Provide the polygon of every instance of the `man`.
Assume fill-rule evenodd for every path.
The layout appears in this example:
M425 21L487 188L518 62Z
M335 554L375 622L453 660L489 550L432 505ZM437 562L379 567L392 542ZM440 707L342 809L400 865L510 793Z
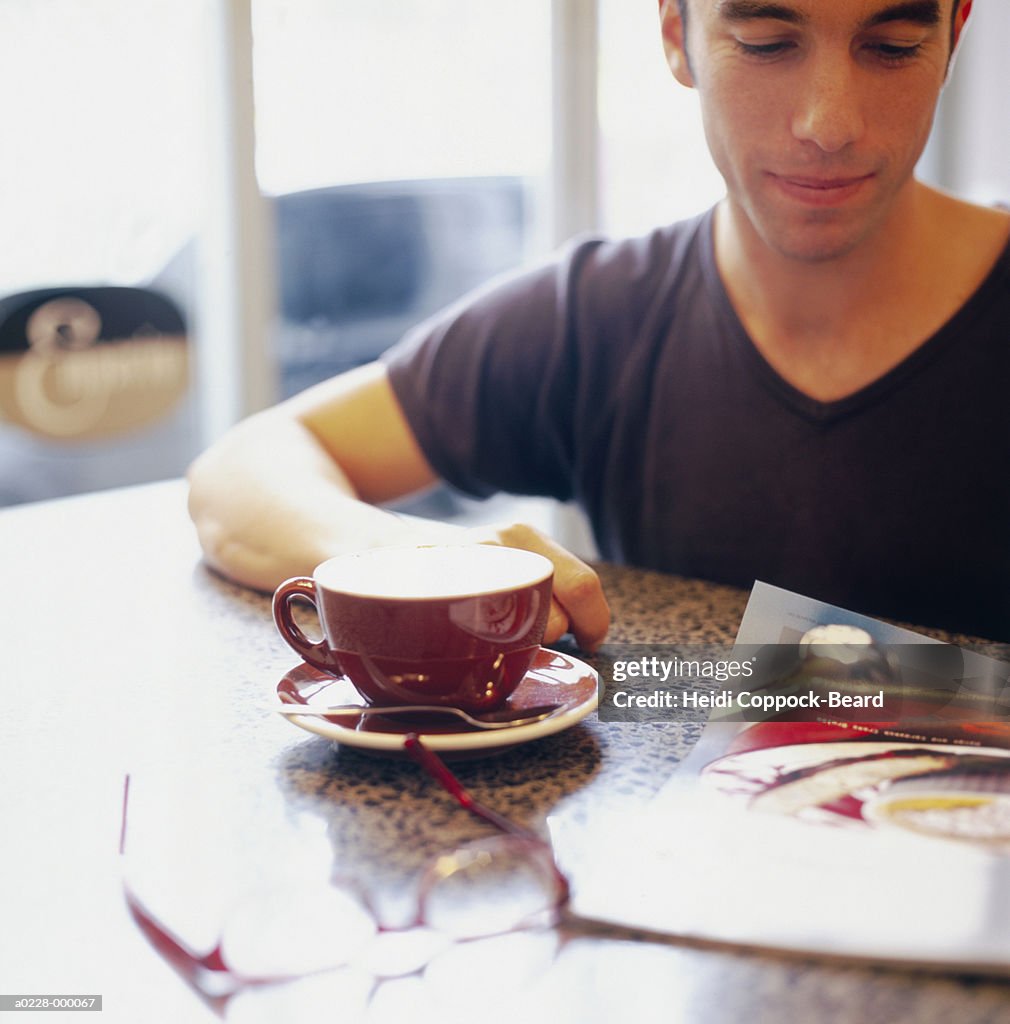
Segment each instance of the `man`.
M344 548L458 535L447 526L400 519L373 506L444 478L477 494L499 489L577 499L586 507L605 557L747 586L757 577L870 613L1010 638L1010 473L1010 405L1002 395L1010 372L1010 216L955 200L912 177L970 4L953 0L661 0L660 11L667 59L678 82L698 90L710 147L728 192L715 211L630 242L581 241L550 266L522 275L423 326L383 360L324 384L236 428L192 467L191 511L210 564L245 583L267 589ZM556 562L556 604L547 639L570 629L586 649L601 642L610 618L594 571L544 536L520 524L470 537L543 551Z

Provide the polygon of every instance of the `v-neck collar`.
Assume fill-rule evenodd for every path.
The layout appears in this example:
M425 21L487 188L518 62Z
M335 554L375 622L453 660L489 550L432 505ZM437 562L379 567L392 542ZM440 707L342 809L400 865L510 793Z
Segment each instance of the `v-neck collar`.
M715 207L704 215L700 233L701 253L704 276L728 334L735 346L742 352L760 381L787 407L808 420L826 424L858 412L875 404L964 337L972 324L996 297L999 287L1006 281L1010 285L1010 241L1005 245L986 276L971 295L950 318L897 364L869 383L837 400L821 401L803 392L781 376L760 351L737 314L716 262L714 237Z

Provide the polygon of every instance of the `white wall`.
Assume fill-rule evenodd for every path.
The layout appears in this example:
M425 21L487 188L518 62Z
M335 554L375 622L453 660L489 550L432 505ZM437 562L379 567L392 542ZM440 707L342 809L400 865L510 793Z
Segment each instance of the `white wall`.
M981 202L1010 204L1010 2L1006 0L976 0L938 117L937 130L926 159L926 177L968 198Z

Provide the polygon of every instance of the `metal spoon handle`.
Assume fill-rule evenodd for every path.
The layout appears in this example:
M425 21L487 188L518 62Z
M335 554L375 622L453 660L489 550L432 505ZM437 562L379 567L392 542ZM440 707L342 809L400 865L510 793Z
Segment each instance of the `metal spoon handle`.
M386 717L397 717L407 715L414 717L420 714L440 714L454 716L478 728L485 729L501 729L531 724L545 719L559 710L560 705L548 705L504 712L492 712L488 715L502 715L500 719L476 717L459 708L448 706L428 706L420 705L398 706L369 706L349 704L324 707L296 704L280 704L271 706L277 713L288 716L348 716L365 717L375 715Z

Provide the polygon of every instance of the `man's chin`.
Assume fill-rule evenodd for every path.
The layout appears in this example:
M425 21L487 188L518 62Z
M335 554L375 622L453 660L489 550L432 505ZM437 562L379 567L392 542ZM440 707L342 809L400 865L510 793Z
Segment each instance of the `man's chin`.
M752 205L750 221L753 229L766 247L784 258L804 263L816 264L845 259L865 246L873 246L894 207L878 202L847 203L844 207L796 209L795 205L772 202Z
M831 263L848 258L865 246L871 246L881 230L885 218L879 204L854 204L845 209L796 209L794 205L771 202L736 203L729 197L723 206L728 216L726 225L735 225L744 248L752 259L759 258L762 249L768 254L798 264L814 265Z
M760 228L758 232L767 247L786 259L808 264L828 263L846 258L861 246L871 232L867 227L860 227L854 224L830 223L808 224L800 226L788 227L779 226Z

